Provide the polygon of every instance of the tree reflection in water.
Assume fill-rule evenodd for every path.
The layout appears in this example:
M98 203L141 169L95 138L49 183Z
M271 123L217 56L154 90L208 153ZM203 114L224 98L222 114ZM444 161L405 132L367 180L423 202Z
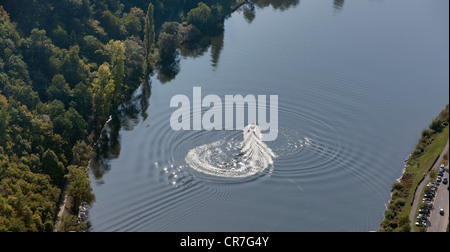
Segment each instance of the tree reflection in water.
M333 6L336 11L340 11L343 7L344 3L345 0L334 0L334 2Z
M113 113L101 132L96 144L94 145L96 156L91 159L90 166L91 172L95 178L95 181L98 185L103 183L101 179L106 172L110 170L109 162L114 159L118 158L121 150L120 137L119 133L122 128L128 131L133 130L135 126L147 119L147 111L149 104L151 93L151 83L147 78L133 94L131 98L121 104L117 110Z
M119 133L121 129L132 130L138 124L147 119L147 111L151 94L151 82L147 79L135 92L131 98L120 105L119 109L112 114L110 119L105 125L95 146L96 150L96 156L91 160L90 167L93 175L97 184L102 184L102 178L105 173L110 170L109 162L114 159L118 158L121 150L120 137ZM190 57L194 58L203 56L211 47L211 65L214 71L219 66L220 56L224 46L224 32L223 23L217 25L217 29L204 36L193 43L185 43L179 48L174 56L173 61L165 64L159 64L154 74L157 74L158 80L162 83L167 83L174 79L180 70L180 57ZM301 0L252 0L240 7L236 12L242 12L246 21L250 24L256 17L256 8L265 8L270 6L274 9L284 11L299 4ZM344 0L334 0L335 9L342 7Z

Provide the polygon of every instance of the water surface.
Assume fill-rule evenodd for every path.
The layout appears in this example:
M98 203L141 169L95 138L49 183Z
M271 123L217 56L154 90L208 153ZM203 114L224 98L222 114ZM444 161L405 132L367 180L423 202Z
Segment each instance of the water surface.
M98 159L91 166L96 203L88 210L91 231L377 231L390 195L391 184L401 175L405 158L413 149L421 132L449 101L449 52L448 1L392 0L281 1L270 6L270 1L259 1L265 4L248 6L234 13L226 20L224 33L206 41L195 50L182 50L179 62L167 75L155 74L137 90L133 100L124 105L106 128ZM224 145L219 149L234 151L243 138L242 131L175 131L170 128L170 116L175 109L169 106L171 97L180 93L192 98L193 86L201 87L203 95L279 95L279 134L276 141L264 143L274 152L273 163L257 174L245 178L217 176L202 172L185 160L189 153L218 142Z

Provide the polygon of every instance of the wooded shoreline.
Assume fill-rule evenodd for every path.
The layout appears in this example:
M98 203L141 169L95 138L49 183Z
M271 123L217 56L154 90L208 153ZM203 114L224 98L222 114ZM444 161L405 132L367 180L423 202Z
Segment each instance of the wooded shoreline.
M208 0L200 1L156 0L147 1L131 0L121 0L43 1L31 8L21 8L28 5L27 0L20 0L12 2L4 2L0 7L0 100L0 166L4 167L0 172L0 231L25 231L50 232L54 231L60 196L68 193L71 214L62 216L58 231L80 231L86 229L86 224L78 221L78 213L81 202L94 202L87 166L94 151L92 147L109 116L128 98L149 73L172 66L177 57L178 47L187 42L192 44L203 35L223 32L223 19L244 4L244 0L228 0L219 2ZM155 27L162 27L161 33L155 34ZM166 22L169 14L173 17L171 22ZM65 181L69 181L65 192Z

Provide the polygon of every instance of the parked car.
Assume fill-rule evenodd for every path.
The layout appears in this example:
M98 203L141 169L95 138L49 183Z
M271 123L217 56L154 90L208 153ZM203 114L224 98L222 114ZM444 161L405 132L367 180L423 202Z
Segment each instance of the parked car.
M414 224L417 226L422 227L426 227L426 223L424 222L418 221Z
M422 214L428 214L430 212L429 209L419 209L419 213Z
M448 181L447 177L444 177L442 182L443 184L447 184Z
M440 215L444 215L444 209L440 209L440 213L439 211Z
M439 183L442 181L442 177L440 176L438 176L436 181Z
M425 204L424 208L431 209L432 207L432 202L430 201L424 201L423 204L425 203L426 205Z
M440 168L443 169L445 168L444 164L441 164Z
M433 188L437 187L436 183L435 182L431 182L426 185L429 187L435 187Z
M427 219L427 216L422 214L420 214L415 218L425 220Z
M430 204L432 204L431 199L425 198L423 199L423 203L427 203L429 207L430 206L431 208Z

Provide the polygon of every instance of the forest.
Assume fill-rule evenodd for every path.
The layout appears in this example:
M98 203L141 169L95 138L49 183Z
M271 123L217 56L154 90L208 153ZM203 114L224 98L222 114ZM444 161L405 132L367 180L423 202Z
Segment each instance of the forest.
M57 231L81 231L87 226L77 218L80 204L93 202L95 198L91 191L88 169L89 161L95 151L92 146L112 111L127 98L144 81L146 76L159 68L170 68L176 60L178 49L181 45L193 45L200 36L221 32L224 18L245 1L240 0L204 1L190 0L9 0L0 2L0 232L54 232L61 194L66 193L72 201L70 214L65 217L62 225Z

